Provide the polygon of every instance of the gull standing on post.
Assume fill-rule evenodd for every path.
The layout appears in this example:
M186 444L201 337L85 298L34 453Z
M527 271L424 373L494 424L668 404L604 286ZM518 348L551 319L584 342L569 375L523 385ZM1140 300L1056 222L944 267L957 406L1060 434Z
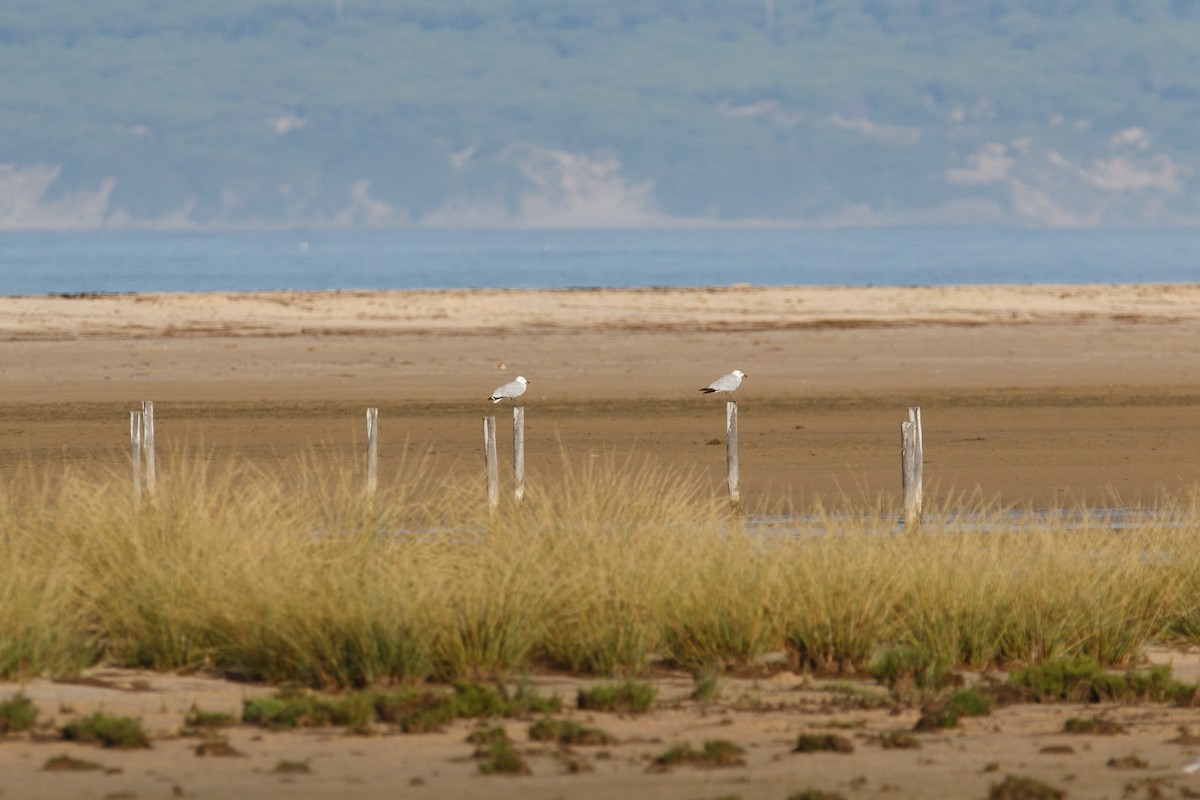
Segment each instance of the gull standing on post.
M732 393L741 385L743 379L748 376L740 370L735 370L730 373L719 378L707 387L699 390L702 393L709 394L719 392L724 392L730 400Z
M498 404L504 399L514 400L525 393L528 383L527 379L519 375L516 379L497 388L488 399L492 404Z

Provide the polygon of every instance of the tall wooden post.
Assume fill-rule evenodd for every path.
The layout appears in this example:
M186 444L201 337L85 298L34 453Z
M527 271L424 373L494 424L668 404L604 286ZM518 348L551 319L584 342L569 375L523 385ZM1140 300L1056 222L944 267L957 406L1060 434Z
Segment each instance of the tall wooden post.
M494 510L499 506L499 476L497 454L496 433L497 429L495 415L483 418L484 443L487 483L487 492L489 509Z
M130 411L130 451L132 467L133 486L135 502L140 504L143 497L142 452L142 428L143 424L141 411Z
M518 503L523 501L524 489L524 476L525 472L524 455L525 446L524 433L525 412L523 405L514 405L513 410L514 438L514 497Z
M147 400L142 402L142 410L141 414L143 431L142 438L142 447L145 463L145 486L147 494L153 497L156 491L156 467L154 421L154 402Z
M377 486L378 443L378 408L373 407L366 410L367 437L367 474L366 493L369 498L373 498L376 494Z
M738 449L738 406L735 400L729 399L727 403L726 436L727 480L730 500L732 504L736 505L740 504Z
M921 525L923 510L923 448L920 411L919 407L909 407L909 420L902 423L901 451L902 471L902 486L904 498L905 529L917 529Z

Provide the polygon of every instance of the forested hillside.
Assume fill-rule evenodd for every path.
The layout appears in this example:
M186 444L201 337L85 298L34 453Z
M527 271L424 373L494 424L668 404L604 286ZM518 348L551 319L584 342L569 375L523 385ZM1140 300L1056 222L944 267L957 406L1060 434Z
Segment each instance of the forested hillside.
M725 223L1157 225L1200 224L1200 0L203 0L5 0L0 10L0 228L160 226L651 225L700 220Z

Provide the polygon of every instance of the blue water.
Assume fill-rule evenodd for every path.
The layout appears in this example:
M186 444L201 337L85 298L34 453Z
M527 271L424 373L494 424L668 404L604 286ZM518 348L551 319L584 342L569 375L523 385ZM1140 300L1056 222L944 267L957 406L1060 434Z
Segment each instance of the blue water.
M507 287L532 288L726 285L736 283L763 285L898 285L1064 283L1192 282L1200 280L1200 230L1107 230L842 229L832 230L543 231L432 231L214 233L173 232L0 233L0 295L94 292L198 291Z

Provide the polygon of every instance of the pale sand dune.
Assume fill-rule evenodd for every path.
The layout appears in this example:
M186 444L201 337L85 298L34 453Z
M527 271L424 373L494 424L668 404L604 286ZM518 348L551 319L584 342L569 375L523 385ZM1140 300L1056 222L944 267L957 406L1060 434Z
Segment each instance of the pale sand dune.
M649 330L756 331L797 328L1038 323L1075 323L1093 320L1176 322L1200 319L1200 284L1154 285L883 287L753 287L603 290L491 290L220 293L26 297L0 298L0 340L104 336L214 335L273 336L313 333L510 332L544 330L634 331Z

